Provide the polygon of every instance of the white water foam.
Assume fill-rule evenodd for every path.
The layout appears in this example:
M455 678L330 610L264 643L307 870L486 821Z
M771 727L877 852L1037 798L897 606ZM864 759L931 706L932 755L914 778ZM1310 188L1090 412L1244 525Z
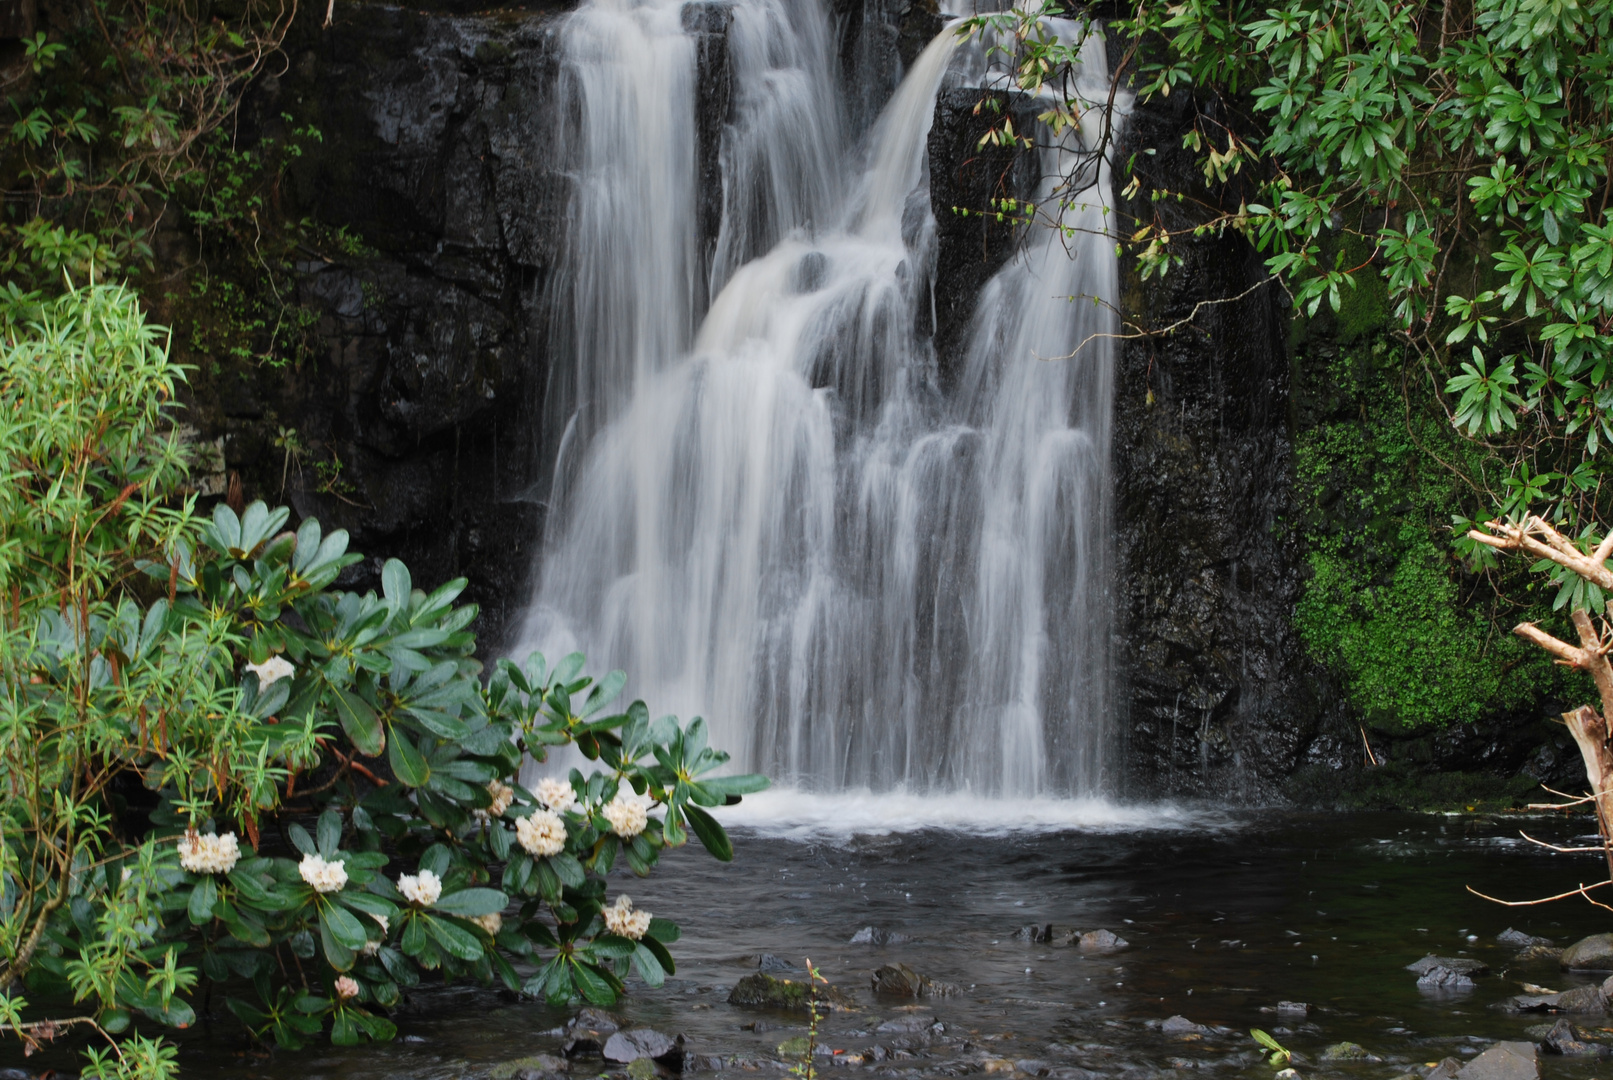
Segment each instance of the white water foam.
M821 795L784 786L746 797L740 805L714 810L726 828L764 837L811 841L935 831L987 836L1072 832L1093 833L1220 830L1233 826L1234 818L1226 812L1189 808L1169 803L1125 804L1098 797L1062 798L993 798L954 794L946 798L900 791L874 792L866 789Z

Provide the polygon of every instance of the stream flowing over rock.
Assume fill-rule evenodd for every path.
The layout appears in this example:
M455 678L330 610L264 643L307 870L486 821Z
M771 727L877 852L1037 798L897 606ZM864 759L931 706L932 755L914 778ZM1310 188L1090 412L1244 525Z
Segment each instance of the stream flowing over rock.
M1180 271L1145 284L1104 235L1148 195L1118 196L1107 164L1081 157L1096 128L1032 154L979 143L998 108L1030 126L1041 106L1013 92L921 2L791 0L559 4L480 13L444 0L421 12L378 4L288 44L289 70L253 89L242 124L269 135L292 100L317 113L326 143L292 166L289 191L320 220L364 237L363 253L300 265L299 298L322 309L317 360L293 373L199 383L198 419L229 465L353 537L374 559L347 572L351 584L373 583L385 555L405 557L421 581L464 574L494 651L585 649L598 665L624 668L656 710L703 715L740 762L799 784L1014 794L1206 794L1251 802L1278 798L1296 767L1352 768L1360 750L1330 678L1307 660L1290 623L1303 565L1290 532L1293 398L1281 300L1251 247L1235 237L1188 239ZM1195 107L1179 97L1133 108L1121 86L1117 153L1148 151L1149 183L1181 189L1198 182L1180 141ZM1059 176L1080 175L1076 243L960 212L1004 196L1045 201ZM341 451L341 485L329 484L274 443L289 418L305 439ZM1117 46L1094 35L1084 47L1083 94L1104 101ZM1113 314L1164 326L1208 301L1189 332L1115 343Z

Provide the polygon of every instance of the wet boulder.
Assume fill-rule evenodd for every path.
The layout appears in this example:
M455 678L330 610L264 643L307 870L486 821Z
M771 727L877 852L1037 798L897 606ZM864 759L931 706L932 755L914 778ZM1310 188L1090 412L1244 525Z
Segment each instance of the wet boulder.
M1534 1044L1525 1042L1500 1042L1483 1052L1466 1064L1458 1074L1457 1080L1538 1080L1540 1071Z
M1425 970L1417 980L1417 988L1425 993L1440 994L1465 992L1473 989L1477 985L1469 975L1440 965L1436 965Z
M1607 1015L1607 1000L1600 986L1590 985L1571 988L1559 994L1556 1006L1556 1011L1569 1014L1594 1015Z
M1550 1054L1574 1057L1585 1057L1606 1056L1607 1049L1586 1039L1584 1033L1566 1019L1560 1019L1553 1025L1541 1040L1541 1049Z
M1053 927L1051 923L1043 925L1027 925L1016 930L1012 936L1014 940L1019 940L1036 944L1051 943L1053 935Z
M1130 943L1105 928L1086 932L1072 932L1066 939L1066 944L1074 945L1083 952L1094 953L1112 952L1128 947Z
M1553 943L1551 939L1531 935L1509 928L1498 934L1496 940L1501 944L1519 948L1534 946L1552 947Z
M1375 1062L1383 1060L1358 1044L1346 1041L1333 1044L1324 1049L1320 1056L1321 1060L1331 1062Z
M1407 970L1421 976L1436 968L1443 968L1452 972L1470 977L1487 974L1489 970L1488 965L1478 960L1462 957L1442 957L1431 954L1405 967Z
M567 1058L601 1054L606 1040L610 1034L619 1030L623 1023L620 1017L601 1009L589 1007L583 1009L565 1026L566 1039L562 1047L562 1054Z
M921 974L904 964L894 963L881 966L872 974L871 989L877 994L914 998L955 996L960 990L955 984L937 981Z
M812 993L806 982L776 977L765 972L759 971L741 979L734 987L727 1000L729 1004L744 1007L769 1008L804 1012L809 1010ZM837 987L819 985L815 993L819 1007L828 1010L849 1008L854 1004L850 997Z
M1464 1062L1454 1057L1447 1057L1436 1063L1419 1067L1415 1072L1424 1080L1453 1080L1465 1066Z
M617 1031L611 1034L603 1046L602 1056L608 1061L624 1064L644 1059L648 1059L668 1064L676 1063L682 1065L682 1042L650 1028L637 1028Z
M1605 971L1613 971L1613 933L1604 933L1589 936L1575 943L1564 950L1560 958L1560 966L1566 970Z
M913 939L904 934L884 928L868 926L858 931L850 940L849 944L860 944L881 946L908 943Z

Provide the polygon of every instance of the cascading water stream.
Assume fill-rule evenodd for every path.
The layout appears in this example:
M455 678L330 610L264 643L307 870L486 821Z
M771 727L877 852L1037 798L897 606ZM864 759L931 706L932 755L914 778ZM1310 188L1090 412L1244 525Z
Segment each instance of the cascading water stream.
M699 241L658 234L620 275L660 279L641 296L602 295L597 315L575 306L578 341L621 335L609 372L589 368L572 415L611 402L569 452L577 470L557 508L521 650L586 651L597 663L624 668L653 710L706 715L717 743L746 765L810 788L953 790L1013 796L1096 793L1103 787L1108 712L1107 477L1111 346L1102 338L1115 288L1115 261L1105 229L1106 165L1091 161L1090 205L1070 208L1071 240L1046 229L983 290L959 389L943 394L931 343L916 332L935 259L925 148L938 94L961 44L946 31L921 54L868 136L863 168L843 166L825 14L815 1L740 0L733 21L736 114L723 143L725 217L708 280L721 287L687 349L683 306L652 328L641 324L669 294L687 304L686 269ZM585 86L585 115L643 121L627 94L657 103L681 91L683 74L654 69L666 88L628 91L606 79ZM1103 110L1042 152L1046 200L1095 142ZM626 250L642 217L629 217L597 252L580 249L596 232L573 235L571 257L578 270ZM1099 102L1109 93L1102 42L1094 36L1083 45L1082 93ZM614 9L611 17L664 27L677 4ZM578 198L619 205L634 181L599 173L595 182L620 188ZM584 318L608 318L607 299L634 315L607 328L582 326ZM631 122L616 134L590 133L602 144L634 137Z

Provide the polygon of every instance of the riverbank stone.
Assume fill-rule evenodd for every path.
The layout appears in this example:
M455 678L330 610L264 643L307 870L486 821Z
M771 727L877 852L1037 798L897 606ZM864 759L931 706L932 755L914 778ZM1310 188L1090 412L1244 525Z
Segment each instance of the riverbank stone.
M809 1010L810 992L808 985L804 982L776 977L765 972L758 971L739 980L727 998L728 1004L743 1007L769 1008L804 1012ZM817 989L817 998L820 1009L839 1010L854 1007L854 1002L847 993L837 987L820 985Z
M1420 976L1424 975L1436 968L1443 968L1452 972L1470 977L1487 974L1489 970L1488 965L1479 960L1462 957L1443 957L1431 954L1407 966L1406 969Z
M1480 1054L1465 1065L1457 1076L1457 1080L1538 1080L1540 1073L1535 1044L1524 1042L1500 1042Z
M1584 938L1566 948L1560 958L1560 966L1566 970L1613 971L1613 933L1601 933Z

